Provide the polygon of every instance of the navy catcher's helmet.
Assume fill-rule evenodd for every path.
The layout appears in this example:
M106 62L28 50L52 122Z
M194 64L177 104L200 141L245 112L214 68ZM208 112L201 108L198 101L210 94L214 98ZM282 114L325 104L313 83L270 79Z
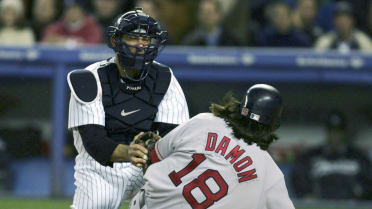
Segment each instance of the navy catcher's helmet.
M136 81L142 80L148 75L148 65L151 64L163 47L167 39L167 32L162 30L158 22L148 15L143 12L141 8L136 8L135 10L127 12L119 17L116 21L113 26L109 26L106 31L105 40L108 46L114 50L118 57L120 65L127 67L131 67L141 71L141 75L138 79L132 78L128 76L129 79ZM121 40L124 33L130 36L139 37L150 38L151 41L149 45L142 47L130 45ZM136 53L131 53L130 48L135 49Z
M279 128L280 124L280 119L283 106L282 99L278 90L272 86L264 84L256 84L249 88L246 93L241 104L241 114L246 117L257 122L271 127L275 130L275 129Z

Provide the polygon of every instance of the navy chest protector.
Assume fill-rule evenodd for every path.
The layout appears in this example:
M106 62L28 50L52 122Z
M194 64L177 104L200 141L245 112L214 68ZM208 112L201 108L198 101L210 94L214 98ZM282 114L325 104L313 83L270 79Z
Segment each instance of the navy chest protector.
M151 130L155 117L158 111L158 106L162 100L170 84L171 77L171 73L168 67L155 63L153 63L150 67L148 75L141 85L133 86L125 84L120 77L118 70L115 64L111 63L97 70L101 82L102 90L102 101L105 112L105 124L108 136L117 142L128 144L132 141L135 135L142 131Z

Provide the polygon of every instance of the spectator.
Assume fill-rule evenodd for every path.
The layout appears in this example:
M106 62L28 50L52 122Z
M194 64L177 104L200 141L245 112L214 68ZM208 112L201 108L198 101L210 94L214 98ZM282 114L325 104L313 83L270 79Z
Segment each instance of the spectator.
M199 0L152 0L156 6L157 12L159 17L167 27L167 31L172 38L171 42L168 44L180 44L184 39L186 34L187 34L193 29L196 24L196 13L197 7Z
M257 46L257 41L256 41L260 26L251 16L250 1L244 0L234 0L229 7L229 10L224 12L223 22L224 28L227 31L239 40L239 44L242 44L242 46ZM218 0L222 3L224 0Z
M223 27L222 22L223 17L222 10L219 0L202 0L199 5L198 12L198 22L197 27L186 36L183 42L184 45L212 46L235 46L240 45L239 41Z
M0 22L1 20L0 29L0 45L12 45L25 46L29 46L33 45L35 41L33 33L30 27L26 26L24 16L24 6L21 0L2 0L0 3Z
M42 34L44 30L48 25L57 20L58 14L57 4L55 0L36 0L33 5L32 10L32 26L37 41L40 41L41 39Z
M158 8L155 4L153 0L137 0L135 6L143 9L144 12L150 16L153 17L158 20L159 25L165 30L168 30L167 26L164 23L160 18L158 14ZM175 42L173 37L169 34L168 35L167 44L171 44Z
M276 1L274 0L250 0L249 3L249 7L252 15L251 16L253 21L257 22L260 26L263 26L269 24L269 23L266 17L265 12L267 5L269 5Z
M372 38L372 1L371 1L368 7L368 13L366 21L366 32L370 38L371 36Z
M303 33L297 30L293 25L291 19L291 9L287 3L283 2L276 2L272 4L267 8L267 13L271 23L269 26L265 27L261 33L258 37L258 45L265 47L310 47L311 43L308 37Z
M63 15L61 19L56 22L51 24L45 29L42 40L43 43L47 43L63 45L72 47L77 45L92 44L98 44L103 42L103 34L102 30L98 24L93 17L86 13L82 1L67 1Z
M315 0L300 0L297 2L297 6L292 16L293 18L293 23L295 27L296 28L306 34L310 39L312 43L312 44L322 35L323 31L322 29L315 21L317 14L317 1Z
M345 116L340 112L335 111L329 114L326 124L326 139L325 143L304 153L297 159L293 168L291 178L295 196L299 198L304 198L308 197L330 199L360 199L367 198L368 194L371 190L371 178L372 168L367 156L359 149L353 146L351 141L347 137L347 124Z
M144 12L151 16L151 17L158 18L159 18L158 11L157 13L157 8L153 1L151 0L137 0L136 3L136 7L142 8Z
M97 20L101 27L102 28L106 28L111 25L112 25L112 20L116 19L117 17L120 13L122 8L120 3L119 0L94 0L93 2L93 6L94 14Z
M334 24L335 30L328 33L322 36L316 41L315 48L320 50L329 49L335 49L342 53L347 53L353 50L372 51L372 42L370 38L364 33L357 29L354 24L354 18L351 6L346 2L338 2L335 7L334 20Z
M367 17L368 10L368 6L371 1L369 0L333 0L337 3L338 2L346 2L350 5L354 12L353 13L353 14L355 18L355 25L359 28L363 28L366 26L366 22L365 18Z

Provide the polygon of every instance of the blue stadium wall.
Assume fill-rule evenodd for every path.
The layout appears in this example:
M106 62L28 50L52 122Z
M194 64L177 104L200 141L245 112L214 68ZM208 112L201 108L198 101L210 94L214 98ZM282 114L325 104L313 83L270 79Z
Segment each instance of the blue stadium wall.
M286 106L283 119L283 126L291 127L295 124L303 124L303 126L320 126L325 112L330 109L335 108L343 110L353 116L352 120L358 121L358 129L360 124L370 126L371 114L369 108L372 104L371 90L372 82L372 59L370 55L356 52L348 54L340 54L336 52L316 52L309 50L233 48L209 48L167 47L158 58L158 61L171 67L182 86L189 104L191 116L208 110L209 102L221 102L223 96L228 90L237 95L243 93L247 87L255 83L266 83L274 85L282 92ZM73 159L65 156L65 147L67 135L66 126L69 92L67 87L66 76L68 72L74 69L83 68L94 62L108 58L113 55L112 51L104 47L90 47L75 49L36 46L32 48L0 48L0 98L13 98L16 106L6 111L0 111L0 127L38 124L47 128L41 135L49 141L48 156L15 159L11 166L14 173L14 184L12 190L12 195L23 196L71 196L74 190L73 179ZM288 171L287 164L281 166L284 172Z

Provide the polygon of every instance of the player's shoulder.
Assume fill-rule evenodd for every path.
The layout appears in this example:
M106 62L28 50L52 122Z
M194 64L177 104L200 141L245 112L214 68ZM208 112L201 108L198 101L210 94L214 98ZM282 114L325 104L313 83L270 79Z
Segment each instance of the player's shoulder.
M94 101L98 98L99 92L99 87L97 84L98 80L95 74L91 71L84 69L78 69L71 71L67 76L67 82L72 94L78 102L83 103L90 103Z
M199 127L209 125L207 126L212 126L225 123L224 122L223 119L220 118L215 116L211 113L199 113L190 119L188 123Z
M155 61L153 61L150 67L151 67L152 71L151 69L150 74L159 74L167 77L171 79L169 80L173 80L175 79L173 73L172 69L168 66Z
M200 113L194 116L192 119L197 120L214 120L218 118L219 117L214 116L213 114L208 112L203 112L205 113Z
M115 64L114 59L114 57L104 60L93 63L85 68L85 70L91 71L93 73L97 73L98 70Z
M153 61L151 65L152 68L159 71L170 72L172 72L171 68L168 66L158 62L154 61Z
M147 79L150 80L155 80L157 84L156 84L154 92L158 92L156 93L163 92L167 92L170 87L172 90L174 81L173 83L173 79L174 80L172 71L171 70L168 66L161 64L157 62L153 61L150 66L149 75Z
M151 66L154 71L151 72L154 74L158 72L159 72L164 75L170 79L170 85L172 89L174 88L179 89L180 87L180 86L171 68L168 66L155 61L153 61L151 65Z
M106 66L113 63L109 60L103 60L105 61L100 61L92 64L83 69L75 69L68 73L67 77L67 81L72 94L77 101L84 104L93 102L98 99L101 91L99 78L97 70Z

